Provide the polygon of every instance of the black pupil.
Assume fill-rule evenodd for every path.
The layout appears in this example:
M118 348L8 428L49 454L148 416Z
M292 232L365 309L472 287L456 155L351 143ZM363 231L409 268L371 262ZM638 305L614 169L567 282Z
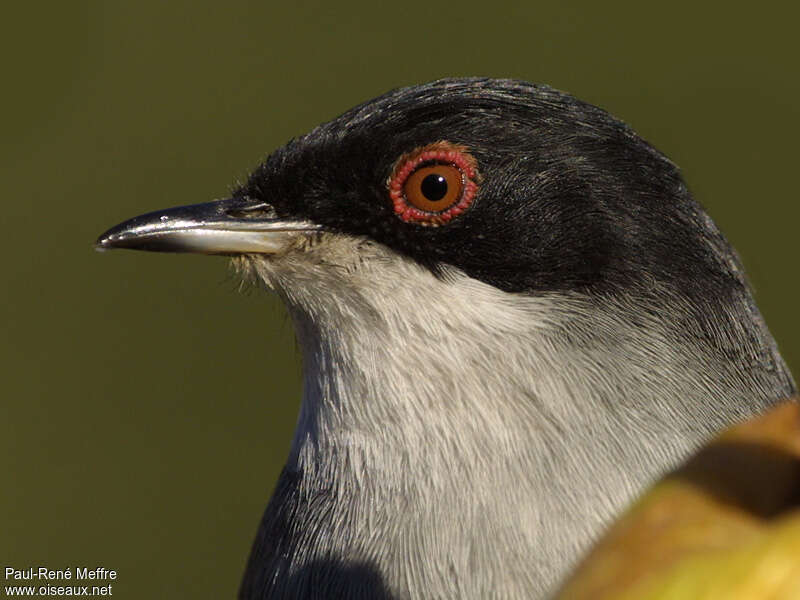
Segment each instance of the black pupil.
M421 193L430 201L437 201L442 199L447 193L448 189L448 185L445 177L439 174L431 173L424 178L421 184Z

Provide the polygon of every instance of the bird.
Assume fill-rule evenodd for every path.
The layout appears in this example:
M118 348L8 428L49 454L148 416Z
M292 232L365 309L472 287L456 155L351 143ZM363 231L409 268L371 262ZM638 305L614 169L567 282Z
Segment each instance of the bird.
M100 235L95 247L229 255L240 276L278 295L291 318L302 357L303 390L298 419L286 461L255 538L239 592L239 598L544 598L553 591L615 516L646 486L685 459L719 429L761 413L796 392L795 384L754 301L741 261L722 233L693 197L675 164L610 113L548 86L513 79L450 78L393 90L357 106L273 151L226 199L152 212L123 222Z

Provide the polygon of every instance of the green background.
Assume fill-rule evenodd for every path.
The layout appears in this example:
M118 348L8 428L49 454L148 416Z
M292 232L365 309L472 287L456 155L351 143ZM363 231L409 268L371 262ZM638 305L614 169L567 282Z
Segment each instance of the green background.
M570 3L432 2L370 3L167 2L10 4L3 13L0 163L2 278L0 282L2 393L0 408L0 566L105 567L119 571L113 595L125 598L233 598L259 519L287 451L300 393L299 358L290 323L278 301L257 291L243 294L222 258L125 252L98 255L91 242L108 227L140 212L223 197L268 152L296 135L389 88L455 75L507 76L548 83L612 111L681 165L691 188L740 251L755 287L760 306L790 365L800 365L800 335L796 307L797 141L800 137L797 16L761 3L752 8L705 9L701 3Z

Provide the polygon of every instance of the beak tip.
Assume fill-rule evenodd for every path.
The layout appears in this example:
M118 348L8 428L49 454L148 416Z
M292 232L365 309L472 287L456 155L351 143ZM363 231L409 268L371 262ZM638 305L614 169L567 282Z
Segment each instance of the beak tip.
M107 231L98 237L93 244L95 251L104 252L111 250L119 246L114 242L118 241L119 236Z

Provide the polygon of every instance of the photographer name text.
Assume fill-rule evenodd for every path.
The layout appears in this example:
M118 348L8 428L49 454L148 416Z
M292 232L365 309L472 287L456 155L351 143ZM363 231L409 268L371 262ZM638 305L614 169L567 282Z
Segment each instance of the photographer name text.
M37 581L76 580L92 580L96 581L113 580L117 580L117 572L103 567L97 567L93 569L86 567L80 567L60 569L55 570L40 566L21 569L7 566L5 569L5 579L17 581Z

